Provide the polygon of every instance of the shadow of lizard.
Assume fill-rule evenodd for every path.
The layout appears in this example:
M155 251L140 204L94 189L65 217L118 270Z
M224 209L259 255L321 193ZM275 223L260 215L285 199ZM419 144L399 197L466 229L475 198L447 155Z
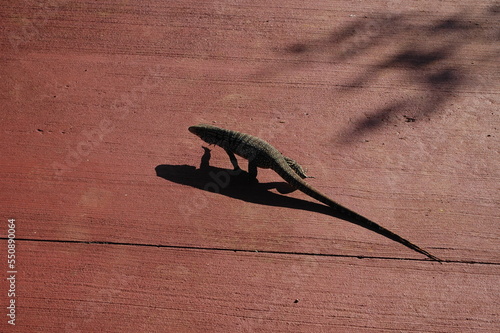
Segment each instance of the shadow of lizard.
M155 168L157 176L172 182L190 186L201 190L213 192L236 199L257 204L279 207L297 209L319 213L331 216L360 226L397 242L401 243L401 237L382 227L376 224L367 224L360 221L351 215L322 204L286 196L270 191L274 189L281 193L285 193L289 183L283 182L255 183L250 175L241 169L237 171L233 170L215 167L209 165L209 161L211 156L210 149L203 147L205 152L201 159L200 168L197 170L195 166L187 165L159 165ZM441 261L437 258L430 255L430 259ZM219 186L208 186L217 182Z

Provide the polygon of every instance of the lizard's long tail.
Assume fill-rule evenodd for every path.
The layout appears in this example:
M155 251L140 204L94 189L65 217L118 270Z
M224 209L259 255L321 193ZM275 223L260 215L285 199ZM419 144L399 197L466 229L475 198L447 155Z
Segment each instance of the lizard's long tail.
M399 243L411 249L424 255L433 260L441 262L442 260L433 255L407 240L372 221L337 203L313 188L296 174L288 165L284 166L283 165L273 168L279 175L293 187L321 202L329 206L334 210L351 218L352 222L364 227Z

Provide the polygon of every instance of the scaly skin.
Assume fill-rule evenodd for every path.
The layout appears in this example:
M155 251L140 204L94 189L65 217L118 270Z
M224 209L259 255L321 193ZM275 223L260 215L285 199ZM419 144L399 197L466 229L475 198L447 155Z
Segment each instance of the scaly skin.
M442 261L414 244L396 234L368 219L346 208L332 200L308 184L302 179L307 177L301 166L293 160L284 156L275 148L265 141L254 136L205 124L198 125L189 127L189 131L198 136L207 143L217 145L223 148L228 154L232 164L235 169L239 169L236 158L234 154L241 156L249 161L249 173L251 177L256 179L257 173L257 168L269 168L273 170L294 188L323 203L329 206L336 211L353 219L356 223L387 237L406 246L411 249L423 254L429 258L436 261Z

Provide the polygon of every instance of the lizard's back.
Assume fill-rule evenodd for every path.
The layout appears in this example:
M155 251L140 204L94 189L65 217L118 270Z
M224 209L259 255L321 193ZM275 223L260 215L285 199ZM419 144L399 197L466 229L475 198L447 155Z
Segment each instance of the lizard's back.
M208 143L217 145L227 150L252 162L259 168L270 168L275 164L277 159L284 159L283 155L275 148L267 142L257 137L248 134L204 124L189 127L189 131L199 136L204 141Z

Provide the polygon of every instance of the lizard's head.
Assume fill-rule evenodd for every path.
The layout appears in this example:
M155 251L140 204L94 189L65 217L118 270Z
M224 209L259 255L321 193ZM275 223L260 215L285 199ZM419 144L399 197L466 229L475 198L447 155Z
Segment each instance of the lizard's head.
M219 128L211 125L205 124L198 124L200 125L190 126L188 129L190 132L196 135L202 139L204 141L210 144L218 144L216 143L220 141L220 136L219 132L222 130Z

